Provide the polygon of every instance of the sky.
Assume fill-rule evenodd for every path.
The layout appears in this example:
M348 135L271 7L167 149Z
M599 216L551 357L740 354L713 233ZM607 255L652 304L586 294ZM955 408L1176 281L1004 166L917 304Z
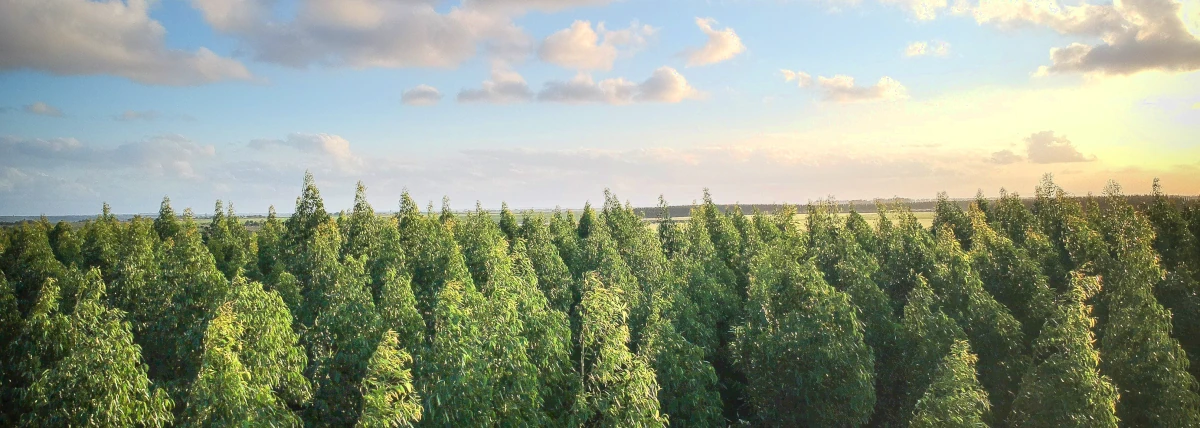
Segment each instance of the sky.
M423 202L450 198L453 207L553 208L602 201L604 188L637 206L692 203L708 188L717 202L770 203L903 197L998 195L1001 188L1029 196L1044 173L1073 194L1099 193L1113 179L1128 193L1146 193L1157 176L1167 193L1200 195L1200 0L250 0L0 0L0 215L95 214L106 201L116 213L153 213L166 195L177 209L208 213L217 198L233 204L240 213L291 212L306 170L312 172L330 210L349 209L358 180L377 211L395 210L402 191Z

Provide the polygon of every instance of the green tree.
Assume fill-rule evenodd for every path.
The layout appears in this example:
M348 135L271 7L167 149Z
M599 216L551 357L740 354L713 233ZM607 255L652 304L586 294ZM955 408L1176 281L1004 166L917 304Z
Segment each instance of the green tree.
M82 268L83 260L82 250L83 242L75 233L70 224L64 221L59 221L49 232L49 241L56 257L64 266Z
M372 207L366 199L365 193L366 189L364 184L360 181L356 186L353 211L349 216L342 234L345 238L341 252L346 257L362 257L373 252L381 244L380 240L381 236L379 228L380 224Z
M308 361L299 336L292 328L292 317L284 301L276 292L265 290L260 283L247 281L244 277L237 277L233 282L231 300L233 313L240 325L243 340L237 351L239 360L250 374L253 381L265 385L275 392L284 403L296 407L307 404L313 394L304 374Z
M242 223L235 213L232 203L228 205L227 211L222 212L222 203L218 199L212 221L204 233L205 242L219 270L230 280L237 276L238 272L257 267L257 263L251 261L256 259L254 243L250 233Z
M949 200L948 195L944 192L940 192L937 196L937 201L935 205L935 216L932 226L932 232L936 235L941 229L949 229L964 249L972 249L973 226L973 222L957 203Z
M5 274L17 302L19 313L27 317L44 283L49 279L61 277L65 271L63 265L56 259L45 231L35 224L26 223L11 229L8 245L0 259L0 268Z
M389 270L384 277L380 298L377 306L383 327L392 331L402 349L410 350L414 352L424 346L425 324L416 306L416 299L412 289L411 279L406 272L393 270Z
M191 385L180 425L188 427L245 426L301 426L300 420L271 390L270 385L255 377L255 373L242 362L241 353L247 340L246 331L232 304L228 303L220 307L204 334L201 366L196 379Z
M455 281L473 285L472 278L462 253L454 239L454 235L440 223L419 211L415 203L408 193L404 193L401 198L399 211L396 213L401 246L405 251L405 265L412 279L413 291L416 296L419 310L428 326L427 335L432 338L432 329L433 311L437 304L437 297L445 284Z
M21 374L17 369L20 357L16 354L15 342L18 338L24 324L17 306L17 301L13 292L3 273L0 271L0 349L5 351L0 358L0 425L12 426L17 424L19 417L20 399L17 387L19 383Z
M118 236L121 228L116 216L112 214L110 206L106 203L102 206L102 213L96 218L85 222L80 231L83 238L82 252L84 265L88 267L94 267L99 268L106 281L110 281L109 275L113 272L118 260Z
M984 417L989 407L988 397L976 378L975 368L976 356L970 352L970 347L964 339L954 343L933 374L932 381L922 397L917 403L911 427L986 427Z
M954 321L941 311L937 297L924 279L917 275L916 285L910 293L908 301L904 308L901 324L902 342L903 385L901 398L897 417L901 420L891 423L897 426L906 426L912 416L916 413L917 403L934 382L935 369L950 350L954 343L966 339L966 335Z
M285 230L283 225L279 221L273 204L269 209L268 217L261 228L255 235L257 244L256 279L269 282L274 282L277 275L284 271L282 241Z
M154 222L154 228L158 235L160 240L165 241L169 239L174 239L180 229L178 217L171 205L169 197L164 197L160 205L159 215Z
M875 258L862 249L854 233L838 221L834 207L827 203L810 206L807 218L807 230L814 260L824 275L826 282L838 290L847 294L855 308L857 318L864 324L864 342L872 349L875 360L876 411L873 419L878 424L892 424L901 417L896 413L900 404L900 389L903 379L899 372L900 352L898 345L899 326L886 293L871 279L879 269Z
M526 215L522 222L519 237L525 242L526 254L537 276L537 284L550 303L551 307L565 313L570 313L578 298L578 292L569 270L559 253L558 247L553 242L549 227L543 218Z
M411 427L421 420L422 410L420 397L413 385L412 366L412 359L401 344L395 332L388 330L383 336L368 364L367 374L364 378L360 387L363 397L363 408L356 426L363 428L394 428Z
M1038 220L1017 193L1009 193L1004 189L1000 189L1000 197L992 206L990 213L995 218L989 218L992 228L999 233L1006 236L1018 246L1025 246L1024 238L1028 229L1037 227Z
M754 261L746 324L737 327L737 354L748 378L747 395L761 423L782 426L862 426L870 419L876 400L873 381L874 360L871 350L863 341L863 328L847 295L828 286L812 262L799 263L791 252L794 248L776 245L768 249Z
M963 252L958 243L948 231L944 230L938 237L935 251L937 260L931 275L929 282L942 301L942 310L962 327L980 359L978 366L980 381L988 393L992 410L990 424L1001 424L1008 414L1022 375L1028 368L1028 358L1021 324L1006 307L995 300L985 289L967 254Z
M1104 278L1104 287L1099 299L1106 315L1100 337L1101 371L1112 378L1120 393L1117 414L1122 422L1131 426L1200 426L1200 399L1195 378L1187 372L1188 360L1178 341L1169 336L1171 329L1171 314L1156 301L1151 288L1164 278L1152 246L1153 230L1147 219L1127 203L1118 186L1111 183L1105 191L1109 208L1098 222L1108 248L1102 255L1098 266Z
M616 427L635 426L645 427L664 426L668 420L660 413L657 395L659 390L654 373L646 361L629 350L630 335L627 323L628 314L621 288L605 286L600 275L589 273L584 276L583 296L579 308L581 328L578 338L577 366L578 386L571 411L570 426Z
M303 183L303 193L297 199L294 213L286 220L284 233L280 240L282 258L289 272L293 273L303 284L311 281L308 265L304 259L306 255L311 254L308 247L317 233L317 229L331 220L330 216L326 211L321 197L312 174L306 171Z
M929 276L935 263L933 237L920 224L907 206L897 205L889 207L878 203L878 247L875 253L880 268L874 275L875 282L888 294L895 313L899 314L908 298L908 293L916 284L916 274ZM892 220L893 215L898 221Z
M502 206L499 215L499 227L509 243L513 242L517 237L520 226L517 222L515 215L509 210L507 203L502 202Z
M212 256L202 242L198 228L189 209L185 213L175 240L171 241L162 258L161 275L151 291L155 304L148 318L154 322L143 343L151 378L165 383L177 399L183 396L199 369L206 321L229 296L230 284L216 267Z
M676 332L672 324L653 313L646 338L639 351L651 365L661 388L658 392L658 402L664 417L669 419L671 425L683 427L694 426L718 426L726 423L722 415L723 405L719 391L718 378L714 368L705 358L705 349L692 343Z
M1184 211L1180 206L1163 194L1157 178L1153 185L1154 197L1145 213L1154 230L1154 248L1166 273L1165 279L1152 289L1157 301L1172 313L1172 336L1176 338L1187 353L1190 360L1189 369L1194 377L1200 376L1200 247L1195 236L1189 230Z
M1066 293L1048 319L1033 347L1034 367L1023 378L1009 421L1013 427L1116 427L1118 423L1116 412L1118 394L1108 377L1100 374L1099 367L1100 356L1095 347L1091 329L1095 322L1091 315L1091 307L1085 302L1100 289L1098 278L1076 274L1071 289Z
M550 217L549 230L552 241L555 245L564 263L574 277L579 277L583 272L579 270L580 244L573 213L569 212L564 213L560 210L556 209Z
M59 332L44 331L38 332L39 339L49 341L38 346L56 348L61 358L54 361L44 361L44 370L36 372L24 394L28 412L23 417L22 424L31 426L166 426L172 422L172 402L162 390L153 387L140 360L140 349L134 343L129 324L124 321L124 314L105 305L105 286L98 270L93 269L86 274L70 273L64 282L75 282L70 288L77 292L72 313L49 315L63 320L52 324L63 329Z
M1037 337L1041 328L1053 307L1054 291L1050 289L1048 281L1037 262L1022 248L1016 246L1008 238L993 231L987 223L983 212L973 207L970 214L974 230L974 248L970 251L971 265L977 272L984 287L996 300L1005 306L1022 325L1025 339L1030 342Z
M434 319L435 333L418 379L423 379L422 395L425 401L425 421L437 426L493 426L536 425L545 423L536 368L526 352L528 345L522 335L525 325L517 318L515 301L500 293L488 299L468 284L450 282L439 291Z

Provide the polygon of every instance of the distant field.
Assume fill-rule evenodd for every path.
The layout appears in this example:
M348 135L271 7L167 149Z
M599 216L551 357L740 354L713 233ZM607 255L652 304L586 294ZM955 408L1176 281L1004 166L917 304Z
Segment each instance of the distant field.
M920 212L913 212L913 214L921 225L926 228L931 228L936 213L927 211ZM871 226L876 226L879 217L878 213L860 213ZM807 224L807 214L800 213L795 215L795 221L802 225ZM674 222L687 222L691 217L671 217ZM653 226L659 223L657 219L653 218L646 218L647 225ZM845 218L850 214L846 213L838 213L839 217ZM896 218L893 215L893 220Z

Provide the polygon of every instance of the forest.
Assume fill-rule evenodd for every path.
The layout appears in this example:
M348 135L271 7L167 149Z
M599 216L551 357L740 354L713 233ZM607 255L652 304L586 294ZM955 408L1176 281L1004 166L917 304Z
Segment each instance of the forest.
M351 211L328 211L311 175L307 175L291 216L271 215L251 231L230 205L217 201L211 217L199 221L190 209L178 214L166 198L157 217L120 221L108 208L80 225L34 220L0 230L0 426L56 427L63 426L477 427L492 426L630 427L681 426L857 427L1200 427L1200 200L1165 195L1156 180L1152 196L1132 199L1111 182L1101 195L1070 195L1046 175L1029 199L1002 190L998 198L978 197L966 207L940 194L931 227L924 227L904 202L877 202L874 220L827 200L767 212L716 206L707 191L683 220L649 221L609 191L600 206L548 213L501 211L498 220L477 205L475 211L423 208L406 191L394 215L377 215L360 182ZM672 220L666 200L659 220Z

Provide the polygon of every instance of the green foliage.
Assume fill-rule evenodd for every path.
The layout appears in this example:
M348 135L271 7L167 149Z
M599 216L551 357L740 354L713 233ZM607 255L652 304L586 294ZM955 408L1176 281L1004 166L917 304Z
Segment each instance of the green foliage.
M210 251L219 270L230 280L246 269L257 267L255 251L251 234L241 222L234 211L233 203L229 203L227 212L222 212L222 203L218 199L212 221L204 233L204 240Z
M106 203L101 214L77 228L44 220L0 228L0 426L663 426L946 426L1200 426L1200 260L1200 204L1164 195L1159 185L1147 205L1133 206L1112 186L1104 199L1075 199L1045 176L1032 203L1004 190L995 202L978 195L969 211L939 194L930 231L904 203L879 204L878 230L852 209L844 220L831 202L810 203L803 218L792 205L746 216L738 206L718 207L707 192L686 222L673 221L662 197L657 227L608 191L602 208L517 217L503 204L498 221L480 207L457 215L444 197L441 214L423 209L405 192L395 217L378 217L358 183L353 210L330 217L309 174L294 214L283 222L273 210L254 234L219 200L211 224L197 225L189 209L178 215L164 198L158 218L119 222Z
M863 341L863 328L847 295L828 286L812 262L798 263L788 247L775 246L769 249L754 261L746 324L737 327L737 354L748 379L747 394L761 423L782 426L861 426L868 421L875 405L874 376L874 360L871 350Z
M154 222L154 229L161 240L165 241L169 239L174 239L180 230L180 225L178 221L178 217L171 205L169 197L164 197L160 205L159 215Z
M376 250L381 244L380 224L373 208L366 199L365 193L366 189L364 184L360 181L356 186L353 211L347 219L345 227L342 231L344 240L341 252L345 257L362 257Z
M288 270L297 276L302 283L306 283L311 280L305 257L313 253L307 246L317 241L313 239L317 234L317 229L332 220L324 208L324 204L311 173L306 172L303 183L302 195L297 198L295 210L285 223L285 231L280 240L282 259Z
M536 370L525 351L528 347L521 335L524 326L517 318L515 305L503 298L487 299L467 283L450 282L439 291L434 319L435 332L429 351L423 359L418 379L423 379L421 393L425 403L425 421L436 426L513 426L545 423Z
M864 325L864 341L872 349L875 360L875 387L877 400L874 420L880 424L893 424L901 417L895 412L899 409L902 377L898 373L900 354L898 343L899 325L894 315L886 293L871 279L879 269L875 259L861 248L853 231L838 224L834 207L828 204L810 206L807 229L814 260L822 272L827 283L848 295L855 308L857 317Z
M639 426L644 427L666 426L667 419L661 414L657 397L659 389L654 373L647 361L629 350L630 335L627 323L628 314L622 288L605 285L599 274L584 274L583 296L579 306L581 329L577 340L579 348L575 362L578 387L571 412L570 426L619 427Z
M253 337L248 335L242 322L236 314L232 304L225 304L217 310L204 335L202 363L197 378L192 384L188 393L181 425L187 427L252 426L301 426L300 421L272 391L269 384L256 377L254 371L242 362L243 347L246 342L253 341Z
M106 281L110 281L109 273L114 271L114 267L117 263L117 257L118 237L120 225L116 218L111 212L110 206L106 202L102 209L102 213L95 219L86 221L80 230L83 237L83 245L82 249L84 265L88 267L94 267L99 268Z
M413 385L412 366L412 359L401 344L395 332L387 330L369 361L367 373L362 382L363 406L360 417L355 426L363 428L394 428L411 427L421 420L422 410L420 398Z
M63 265L56 259L45 230L36 224L26 223L11 229L8 245L0 259L0 268L5 274L17 303L20 315L27 316L44 283L53 278L60 278L65 272Z
M466 262L453 235L440 223L420 212L410 196L405 192L401 197L400 209L397 215L400 243L407 256L405 260L408 271L412 278L413 290L417 299L418 309L424 318L427 326L431 326L437 297L443 287L450 282L459 282L465 285L472 285L471 273L467 270ZM427 334L432 335L432 331L428 329Z
M1094 339L1091 329L1095 323L1086 300L1100 288L1099 279L1076 274L1071 287L1047 320L1033 348L1034 367L1023 378L1009 421L1013 427L1117 427L1116 408L1119 394L1108 378L1099 373L1100 355L1094 346Z
M929 281L942 302L942 310L962 328L980 358L978 366L980 381L987 391L993 413L990 423L999 424L1006 418L1020 381L1020 377L1028 369L1028 358L1021 324L1006 307L995 300L985 289L967 254L963 253L958 243L948 231L944 230L938 238L936 252L937 260Z
M976 378L975 367L977 357L971 353L967 341L959 340L952 345L949 352L942 360L934 372L931 383L917 404L911 427L986 427L984 417L989 407L988 397Z
M909 292L917 283L916 275L930 275L934 264L934 243L931 235L924 229L906 206L895 206L889 207L879 204L878 233L878 249L875 254L880 268L875 274L873 279L889 296L895 313L899 313L904 306ZM897 217L898 221L892 221L891 216Z
M258 250L256 263L257 267L257 279L266 281L273 279L284 270L282 241L284 233L284 227L278 220L274 206L270 206L268 217L261 228L255 235Z
M85 275L73 271L63 282L74 282L69 288L74 289L76 303L71 313L47 313L43 315L56 319L43 326L49 328L34 335L35 349L53 349L58 358L43 360L40 371L29 372L32 382L23 394L28 412L22 417L22 424L28 426L168 426L172 420L172 402L162 390L153 387L142 364L139 346L134 344L129 324L124 321L122 312L107 307L105 303L105 287L99 272L93 269Z
M656 317L649 322L647 336L639 351L650 362L661 388L658 393L658 401L664 417L668 418L672 426L687 427L692 426L699 427L718 426L725 423L722 413L722 405L717 375L713 367L705 358L705 349L689 342L675 331L671 323Z
M1112 378L1120 394L1116 412L1122 423L1132 426L1200 426L1200 399L1195 378L1187 372L1188 360L1178 341L1169 336L1171 329L1171 314L1156 301L1151 288L1164 278L1152 247L1153 231L1148 221L1128 204L1115 184L1110 184L1105 195L1110 209L1098 222L1108 248L1101 256L1098 265L1103 274L1104 286L1100 301L1107 314L1100 340L1101 371Z
M1049 288L1048 281L1037 262L1029 256L1025 249L1016 246L1006 237L995 233L987 223L983 212L972 208L971 219L974 226L974 248L970 251L971 266L976 270L985 289L999 302L1005 306L1022 325L1025 339L1030 342L1035 338L1051 311L1053 304L1054 292Z
M56 257L64 266L82 268L83 262L83 257L82 250L83 242L74 232L70 224L64 221L59 221L49 232L48 238L51 246Z
M949 200L948 196L944 191L938 194L937 201L935 205L935 217L933 221L932 232L936 235L943 229L948 229L960 243L964 249L973 249L973 219L969 218L957 204Z
M907 303L903 310L903 317L901 322L902 352L902 392L898 414L899 421L884 419L894 425L905 426L915 411L917 403L933 382L935 369L954 343L965 339L966 335L952 319L942 312L936 296L923 277L918 276L916 285L911 292Z
M284 402L290 405L306 404L311 398L312 393L308 382L303 375L308 362L298 334L292 328L292 317L284 301L276 292L264 290L261 284L237 277L232 284L233 291L231 298L233 315L237 317L243 331L242 336L244 340L238 352L240 360L255 382L265 384L277 393Z
M392 331L391 335L396 336L400 347L407 350L419 350L424 344L424 336L425 326L422 318L416 307L416 299L412 290L411 279L406 272L399 272L390 269L384 276L380 298L377 306L382 327Z
M178 398L199 370L205 323L218 307L228 299L230 284L216 267L212 256L202 242L197 226L189 211L186 211L175 240L169 243L162 260L161 274L152 291L155 304L145 318L153 323L144 341L151 377L157 381L166 381Z
M569 270L551 236L549 228L543 218L533 218L526 216L522 222L519 237L523 240L530 263L536 274L538 286L546 297L551 307L565 313L569 313L578 299L578 292Z
M509 209L507 203L502 203L500 214L499 227L505 237L511 244L517 237L520 226L517 222L516 218Z

